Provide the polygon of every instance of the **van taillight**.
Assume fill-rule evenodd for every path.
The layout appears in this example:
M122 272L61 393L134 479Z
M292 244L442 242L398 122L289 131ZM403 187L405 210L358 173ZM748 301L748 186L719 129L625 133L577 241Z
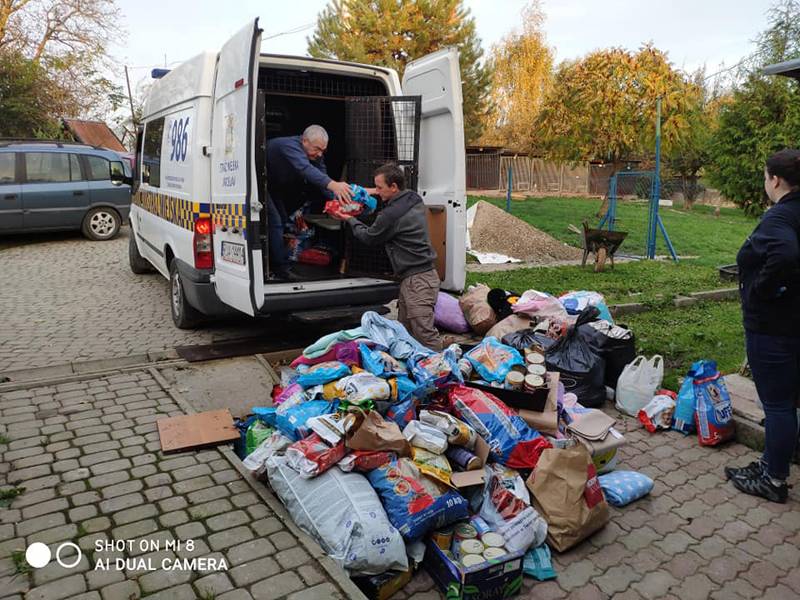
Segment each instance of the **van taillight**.
M208 269L213 267L213 253L212 226L210 218L198 218L194 224L194 236L193 240L195 268L202 269Z

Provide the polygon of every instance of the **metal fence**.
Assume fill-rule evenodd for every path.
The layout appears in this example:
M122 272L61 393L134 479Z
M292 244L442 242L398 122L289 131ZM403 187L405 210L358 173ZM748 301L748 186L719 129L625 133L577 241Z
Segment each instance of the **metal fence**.
M558 163L524 155L512 156L503 156L491 155L467 155L466 165L467 173L467 189L497 190L506 189L508 184L508 169L511 168L512 176L512 191L521 191L533 193L554 194L587 194L591 192L589 184L590 178L590 163L584 163L574 166L567 163Z

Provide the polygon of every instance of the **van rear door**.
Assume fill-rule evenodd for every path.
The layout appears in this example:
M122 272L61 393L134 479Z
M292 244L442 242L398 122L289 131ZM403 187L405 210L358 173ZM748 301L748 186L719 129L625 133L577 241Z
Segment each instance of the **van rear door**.
M214 224L213 237L215 274L213 278L217 295L225 303L249 315L254 315L257 306L263 302L263 292L259 292L259 301L257 305L254 294L254 278L263 279L260 265L254 265L252 247L258 244L258 214L261 208L255 183L253 127L257 86L257 58L260 47L261 33L256 18L226 43L218 55L214 85L211 145L211 211Z
M418 95L422 97L419 155L419 169L418 190L429 209L429 224L432 241L439 257L439 267L443 288L455 291L463 290L465 282L466 195L465 178L465 154L461 83L458 51L454 48L448 48L423 57L408 64L403 77L402 87L404 95Z

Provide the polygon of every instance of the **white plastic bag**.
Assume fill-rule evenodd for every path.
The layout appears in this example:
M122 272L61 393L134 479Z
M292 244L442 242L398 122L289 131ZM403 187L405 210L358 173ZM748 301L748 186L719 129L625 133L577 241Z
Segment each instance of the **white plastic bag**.
M488 464L485 468L485 482L483 494L483 500L479 515L483 519L498 533L505 538L505 548L511 553L525 551L532 546L538 546L544 542L547 534L547 524L537 511L518 495L515 488L521 487L515 484L513 488L509 489L507 478L501 476ZM503 511L512 511L516 513L510 518L505 518L498 510L493 498L501 502L504 506ZM522 489L526 489L521 477L517 474ZM508 502L509 495L513 495L517 501ZM507 494L504 499L498 494ZM515 509L514 504L520 505Z
M657 389L661 387L663 376L663 358L659 355L655 355L649 360L644 356L639 356L624 368L618 379L616 391L616 405L617 409L631 416L637 417L639 411L651 401Z
M392 526L376 493L365 476L359 473L345 473L335 466L312 479L306 479L289 466L286 457L273 456L266 464L270 484L288 510L295 523L315 539L335 562L352 573L368 575L378 574L388 570L407 570L408 566L405 545L399 532Z
M283 454L292 443L291 439L276 431L270 437L266 439L251 453L242 461L245 468L252 472L254 476L259 477L264 474L267 460L272 456L278 454Z

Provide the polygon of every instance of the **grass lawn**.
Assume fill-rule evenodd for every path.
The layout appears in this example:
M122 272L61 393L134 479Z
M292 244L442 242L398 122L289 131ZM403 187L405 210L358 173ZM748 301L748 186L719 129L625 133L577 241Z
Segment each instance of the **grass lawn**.
M608 264L604 273L594 273L592 268L575 266L522 269L489 273L467 273L467 284L482 282L490 286L522 292L528 289L535 289L557 295L570 290L594 290L604 294L608 303L644 302L652 305L654 310L644 314L625 316L619 319L632 328L637 338L637 346L642 354L663 354L667 365L665 385L675 390L678 377L683 376L693 361L704 358L717 360L722 372L736 371L744 358L744 345L739 302L706 303L687 308L675 308L670 301L677 294L734 286L734 282L720 281L716 266L734 263L738 249L756 225L756 220L735 209L721 209L720 217L715 217L711 208L697 205L691 211L661 207L662 219L678 255L698 257L679 261L636 261L617 264L613 271ZM579 227L585 218L592 226L600 222L596 214L602 202L596 199L553 197L512 201L512 214L557 238L576 247L580 246L580 238L566 228L569 223ZM617 206L617 229L630 232L620 250L622 254L644 255L648 212L647 203L624 202ZM485 200L504 208L506 199L469 197L469 203ZM659 237L657 254L667 254L663 239Z

